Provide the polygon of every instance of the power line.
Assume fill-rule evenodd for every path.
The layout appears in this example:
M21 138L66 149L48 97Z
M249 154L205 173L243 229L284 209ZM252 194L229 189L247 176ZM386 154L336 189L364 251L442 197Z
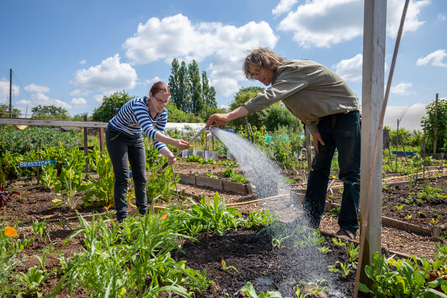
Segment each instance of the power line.
M18 79L14 72L12 72L14 76L17 80L19 83L21 87L27 95L28 98L35 106L36 104L32 99L24 88L20 81Z

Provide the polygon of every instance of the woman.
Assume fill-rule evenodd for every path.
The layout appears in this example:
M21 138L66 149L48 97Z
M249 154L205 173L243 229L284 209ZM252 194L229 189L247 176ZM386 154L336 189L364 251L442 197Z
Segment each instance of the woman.
M243 70L247 79L256 80L270 87L230 113L211 115L206 125L208 129L214 121L218 122L213 126L220 126L232 120L257 112L274 103L280 101L298 118L307 126L312 135L316 155L312 163L312 170L309 175L307 188L303 206L306 218L311 226L317 228L323 215L327 191L332 158L336 149L338 150L338 158L340 170L339 177L344 183L344 190L338 222L340 229L336 234L341 237L355 239L358 228L358 213L360 193L360 131L359 104L355 95L348 85L335 73L328 68L316 62L309 60L286 60L268 49L260 48L249 52L243 64Z
M169 144L175 146L181 150L187 149L191 147L186 141L179 139L174 139L163 134L168 118L168 113L165 107L170 101L170 91L167 85L162 82L157 82L150 88L149 97L145 96L133 99L124 104L116 116L110 120L106 132L106 139L108 151L112 162L115 177L114 194L115 206L117 218L119 222L126 218L128 206L126 200L129 172L129 168L128 164L130 163L135 186L136 205L138 208L140 215L145 215L147 210L146 183L146 163L145 150L142 136L142 132L154 140L154 144L157 150L163 155L168 158L168 164L171 165L176 161L173 154L165 144Z

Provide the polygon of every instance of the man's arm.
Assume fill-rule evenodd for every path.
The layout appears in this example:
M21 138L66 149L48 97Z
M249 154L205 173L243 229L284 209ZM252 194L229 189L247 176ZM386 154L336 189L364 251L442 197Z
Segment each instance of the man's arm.
M209 129L211 125L216 120L216 124L212 127L217 127L221 125L225 124L230 121L233 120L243 117L249 114L249 112L245 107L241 106L228 113L220 114L214 114L210 116L206 124L206 129Z

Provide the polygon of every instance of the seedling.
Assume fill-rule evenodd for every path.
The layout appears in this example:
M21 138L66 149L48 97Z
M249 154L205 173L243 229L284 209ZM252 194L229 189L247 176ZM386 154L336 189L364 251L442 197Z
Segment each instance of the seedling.
M403 210L401 209L405 206L403 205L401 205L399 206L394 206L398 211Z
M221 263L223 268L226 272L228 269L233 269L237 272L239 271L233 266L227 266L224 260L222 258Z
M346 279L350 271L351 267L353 267L351 263L344 263L337 261L336 261L333 267L329 269L330 272L334 272L339 273ZM337 267L338 264L340 267L340 269L338 268Z

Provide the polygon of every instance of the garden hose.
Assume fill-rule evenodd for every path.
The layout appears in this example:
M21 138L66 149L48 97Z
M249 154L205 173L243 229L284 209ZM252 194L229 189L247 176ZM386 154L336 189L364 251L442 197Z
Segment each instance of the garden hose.
M155 178L158 174L162 173L164 169L168 166L168 162L166 162L162 167L158 169L154 175L147 180L148 182ZM188 144L192 143L206 128L204 127L195 135L193 137L189 142ZM183 150L179 150L174 156L173 158L176 158L184 149Z

